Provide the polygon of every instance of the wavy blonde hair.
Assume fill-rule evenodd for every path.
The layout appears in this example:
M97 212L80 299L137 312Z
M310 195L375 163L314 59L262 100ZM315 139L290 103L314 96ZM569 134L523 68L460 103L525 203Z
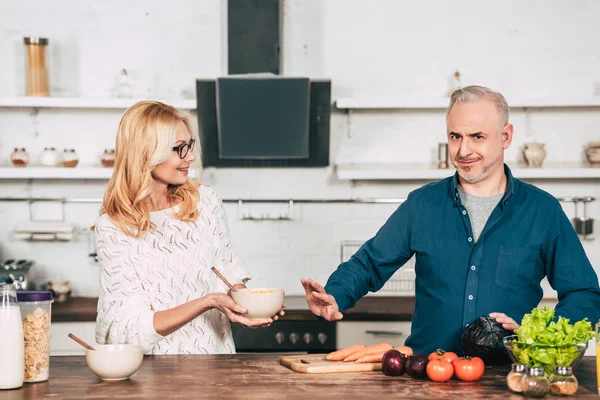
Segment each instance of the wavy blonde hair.
M114 172L108 183L100 213L105 214L127 235L137 238L143 237L149 230L154 230L155 226L150 219L147 202L153 191L155 183L152 174L153 168L167 159L173 150L176 139L176 127L181 120L197 143L193 152L197 159L193 165L200 177L201 167L201 157L199 136L192 116L171 106L155 101L140 101L127 110L120 121L116 140ZM189 179L186 183L179 185L168 185L169 203L174 204L179 203L181 209L174 215L181 220L190 222L198 219L199 183Z

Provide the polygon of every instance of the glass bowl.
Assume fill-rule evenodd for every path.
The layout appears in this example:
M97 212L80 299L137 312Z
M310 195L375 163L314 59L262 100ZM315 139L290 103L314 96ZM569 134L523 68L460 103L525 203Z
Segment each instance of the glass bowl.
M518 335L512 335L504 338L503 341L504 346L508 351L511 360L515 363L525 364L530 366L543 367L547 376L551 374L555 366L570 366L575 370L583 357L588 347L588 343L584 343L572 345L541 345L518 342Z

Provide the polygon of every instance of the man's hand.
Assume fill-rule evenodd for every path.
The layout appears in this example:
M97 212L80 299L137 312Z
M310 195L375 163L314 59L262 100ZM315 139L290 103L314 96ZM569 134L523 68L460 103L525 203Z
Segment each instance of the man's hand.
M306 279L302 278L301 282L305 290L307 302L310 310L314 315L322 317L328 321L334 321L343 319L343 314L339 310L338 306L334 297L326 293L324 288L316 282L310 279Z
M519 328L521 326L512 319L505 314L503 313L493 312L489 314L489 317L495 319L498 323L502 324L503 328L506 330L513 331Z

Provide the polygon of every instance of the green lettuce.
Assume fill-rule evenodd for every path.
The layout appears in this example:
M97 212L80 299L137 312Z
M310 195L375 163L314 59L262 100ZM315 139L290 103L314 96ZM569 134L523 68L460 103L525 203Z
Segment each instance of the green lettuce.
M545 368L546 374L551 374L554 366L570 366L581 354L581 349L576 345L586 343L593 338L592 324L586 318L571 325L570 320L559 316L558 320L554 321L554 310L548 307L534 309L523 317L520 328L515 331L519 342L514 344L513 353L519 362L531 366Z

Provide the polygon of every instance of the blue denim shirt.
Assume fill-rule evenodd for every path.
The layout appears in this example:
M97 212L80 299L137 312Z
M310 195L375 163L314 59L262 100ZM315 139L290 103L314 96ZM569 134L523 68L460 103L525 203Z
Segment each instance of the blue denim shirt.
M335 297L341 311L352 308L357 300L369 292L376 292L412 255L416 256L416 301L410 336L405 343L418 353L427 353L438 348L460 352L460 336L464 328L478 317L494 312L505 313L519 323L523 316L538 305L544 293L539 283L547 276L551 285L558 293L559 302L555 314L569 318L574 322L587 317L592 324L600 318L600 292L597 275L590 263L578 237L559 203L553 196L534 186L513 178L510 169L505 165L507 180L506 192L490 216L477 242L474 242L469 216L459 197L458 189L458 175L427 185L411 193L373 238L366 242L349 261L342 263L330 277L325 287L327 292Z

